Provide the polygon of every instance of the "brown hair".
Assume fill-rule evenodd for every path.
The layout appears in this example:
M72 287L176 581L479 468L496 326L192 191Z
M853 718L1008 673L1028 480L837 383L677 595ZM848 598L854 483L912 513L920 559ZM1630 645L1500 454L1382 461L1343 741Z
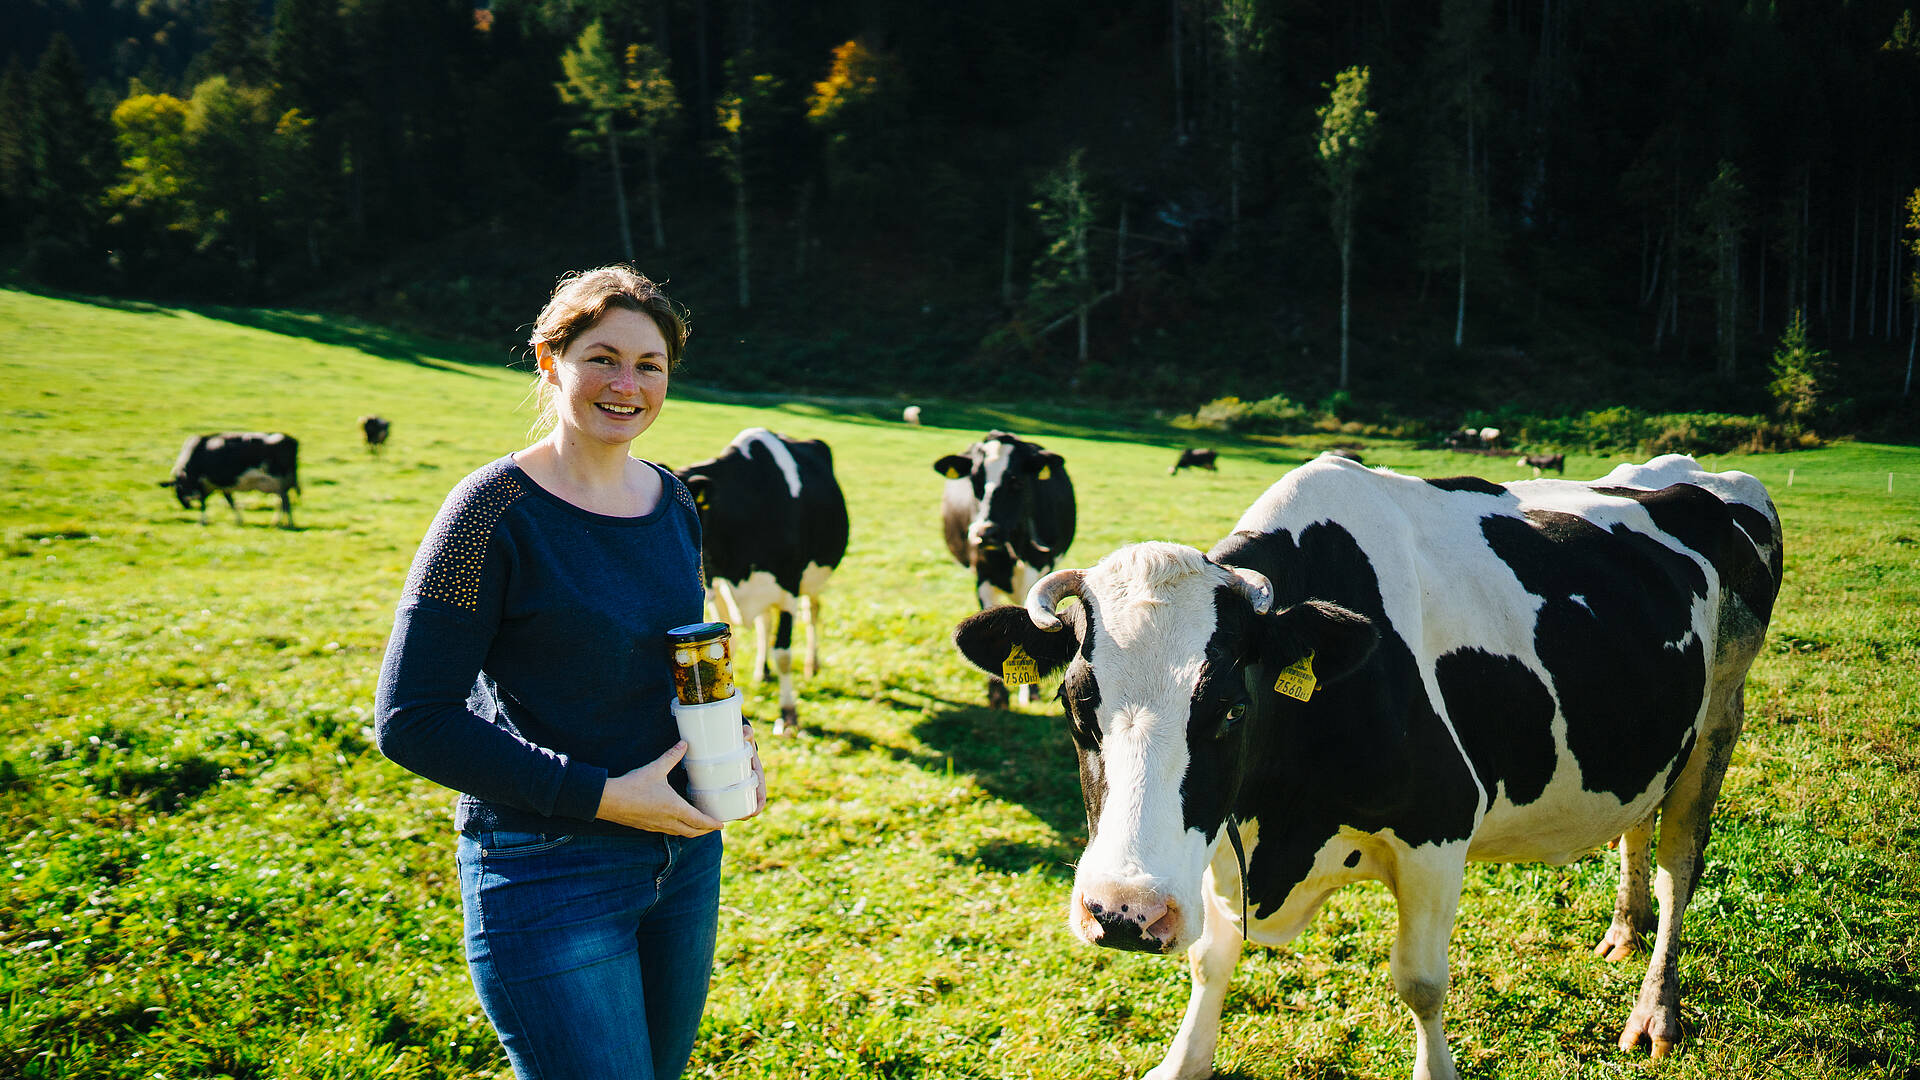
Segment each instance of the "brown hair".
M667 297L657 284L628 266L616 264L586 271L578 271L562 276L535 322L528 344L545 344L558 355L613 309L633 310L652 318L666 342L669 372L678 368L690 330L684 309ZM550 429L555 407L547 387L536 367L535 390L539 411L534 430L542 432Z

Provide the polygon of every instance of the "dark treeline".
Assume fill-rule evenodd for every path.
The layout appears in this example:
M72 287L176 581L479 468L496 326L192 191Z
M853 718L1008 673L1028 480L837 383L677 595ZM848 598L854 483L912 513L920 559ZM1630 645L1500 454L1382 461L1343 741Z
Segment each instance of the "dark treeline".
M1835 424L1892 433L1912 417L1907 369L1916 326L1913 200L1920 183L1920 27L1902 2L1577 4L1562 0L1199 0L784 3L760 0L320 0L47 0L9 5L0 124L0 240L27 281L175 300L332 307L497 343L514 337L560 269L631 258L693 307L705 377L735 385L993 394L1053 386L1115 400L1187 407L1223 394L1391 406L1405 416L1612 404L1760 412L1780 398L1775 355L1799 318Z

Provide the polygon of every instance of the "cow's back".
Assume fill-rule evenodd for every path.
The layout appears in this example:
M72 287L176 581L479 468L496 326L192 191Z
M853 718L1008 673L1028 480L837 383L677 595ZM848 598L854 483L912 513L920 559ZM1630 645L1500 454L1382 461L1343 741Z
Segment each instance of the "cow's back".
M1674 457L1615 472L1597 482L1535 480L1499 485L1473 478L1427 481L1324 458L1297 469L1256 502L1237 527L1242 547L1281 572L1275 581L1278 604L1326 598L1376 618L1384 637L1370 676L1389 685L1378 697L1411 703L1406 724L1438 723L1466 757L1483 792L1485 818L1474 828L1474 857L1563 861L1637 823L1659 802L1709 721L1711 699L1736 690L1763 637L1781 568L1777 518L1761 484L1742 473L1706 474L1690 459Z

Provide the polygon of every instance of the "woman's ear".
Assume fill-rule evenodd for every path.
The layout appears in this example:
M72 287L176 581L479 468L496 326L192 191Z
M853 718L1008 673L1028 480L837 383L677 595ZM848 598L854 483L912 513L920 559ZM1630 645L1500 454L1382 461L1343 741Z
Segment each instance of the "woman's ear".
M553 353L549 344L545 342L536 342L535 347L535 353L536 365L543 380L557 385L558 381Z

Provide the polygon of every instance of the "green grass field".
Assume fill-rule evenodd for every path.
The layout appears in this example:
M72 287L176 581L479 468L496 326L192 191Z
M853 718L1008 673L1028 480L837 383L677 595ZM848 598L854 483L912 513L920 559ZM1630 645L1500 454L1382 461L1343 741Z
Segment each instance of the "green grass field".
M464 473L526 440L525 375L394 335L287 313L116 309L0 291L9 348L0 361L0 748L0 1077L508 1077L460 960L447 793L388 764L370 744L372 695L391 613L413 550L445 493ZM1146 421L1036 406L1031 414L924 402L928 427L901 426L896 402L722 401L701 393L698 337L676 398L637 452L674 465L710 456L750 424L829 441L851 509L852 545L824 606L823 673L801 689L806 738L766 743L772 798L763 817L731 827L714 989L691 1075L747 1078L1136 1078L1160 1060L1187 997L1185 963L1080 946L1064 928L1064 903L1085 828L1068 740L1052 706L996 713L947 638L973 604L970 581L940 543L933 461L996 425L1035 435L1066 456L1080 497L1080 533L1067 562L1086 566L1121 543L1158 538L1209 546L1268 483L1318 450L1311 440L1223 441L1220 472L1165 475L1183 435ZM1592 959L1612 907L1613 862L1471 867L1453 943L1447 1029L1463 1075L1474 1077L1920 1077L1920 450L1848 443L1825 450L1709 462L1753 472L1771 485L1787 528L1787 585L1749 688L1749 723L1725 789L1682 968L1691 1040L1659 1067L1612 1048L1645 965ZM1248 950L1227 1003L1219 1074L1237 1080L1405 1076L1414 1032L1386 973L1394 917L1384 889L1344 891L1290 950ZM295 530L271 528L270 499L244 495L242 527L216 502L205 528L158 486L187 434L233 429L289 431L303 444ZM1512 463L1375 443L1366 461L1424 475L1521 476ZM370 411L394 421L392 444L376 459L361 446L355 417ZM1598 476L1618 460L1573 454L1569 476ZM750 688L749 712L765 719L778 709L771 685Z

